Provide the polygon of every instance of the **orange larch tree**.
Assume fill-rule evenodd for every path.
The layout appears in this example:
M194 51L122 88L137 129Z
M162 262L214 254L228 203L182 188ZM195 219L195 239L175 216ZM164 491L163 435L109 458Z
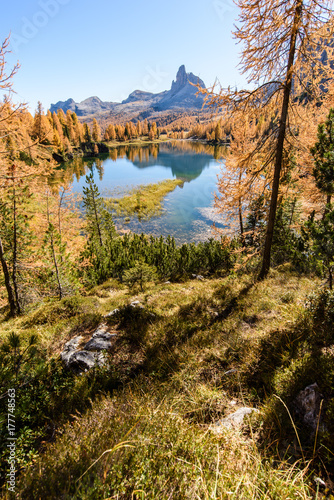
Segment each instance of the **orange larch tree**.
M330 44L334 31L334 25L332 11L333 0L252 0L238 0L237 4L240 10L239 23L234 34L237 40L243 44L241 64L242 72L247 74L249 84L252 88L244 90L222 89L218 92L205 90L210 106L223 109L230 114L236 110L248 113L252 120L258 120L265 108L270 109L273 119L270 131L265 137L261 137L250 147L248 154L252 159L259 158L261 163L258 175L267 177L269 182L267 187L270 193L270 199L261 269L258 278L263 279L269 271L273 234L280 189L280 182L285 159L289 158L291 150L299 148L298 112L298 108L303 103L320 103L329 81L334 77L333 71L328 61L332 60L333 49ZM327 63L322 60L321 55L325 47L328 53Z

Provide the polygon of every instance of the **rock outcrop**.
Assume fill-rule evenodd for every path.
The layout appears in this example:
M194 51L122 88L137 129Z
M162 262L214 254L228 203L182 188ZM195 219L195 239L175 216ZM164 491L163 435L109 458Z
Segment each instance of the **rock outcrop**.
M171 90L165 93L165 94L156 106L156 109L162 110L184 108L191 109L203 107L204 98L201 96L196 95L198 91L196 85L200 85L204 89L205 85L203 81L192 73L186 73L185 65L182 65L177 72L176 80L172 82Z
M68 341L65 345L61 354L61 358L65 366L77 374L85 372L94 367L103 367L106 363L106 359L103 353L112 347L112 339L118 335L107 332L108 328L105 324L101 324L94 333L89 341L84 345L82 349L78 349L83 340L82 336L77 336Z
M321 401L324 399L319 390L317 383L313 383L312 385L307 386L304 390L300 391L294 401L294 406L297 414L308 427L312 429L313 432L315 432L318 425L320 424L319 419L321 416L320 407L321 409Z

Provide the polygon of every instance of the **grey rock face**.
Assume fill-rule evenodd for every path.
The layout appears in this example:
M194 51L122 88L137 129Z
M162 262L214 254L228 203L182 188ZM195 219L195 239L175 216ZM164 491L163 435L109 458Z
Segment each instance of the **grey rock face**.
M320 411L320 407L321 401L323 397L320 392L317 383L312 383L314 384L308 386L303 390L299 392L294 402L297 414L301 417L304 423L310 427L311 427L314 432L317 428Z
M105 364L105 360L103 355L90 352L85 350L80 351L74 351L68 360L67 366L76 373L80 373L85 372L92 368L97 366L101 367Z
M112 334L107 331L107 325L100 325L100 327L96 330L92 336L92 338L88 341L84 347L84 350L92 351L96 351L107 350L111 347L111 339L117 336L116 334Z
M197 77L192 73L187 73L184 64L179 69L176 77L176 81L173 81L171 88L162 98L155 108L159 110L164 110L182 108L202 108L204 101L203 96L197 95L198 89L195 85L200 85L200 87L205 88L205 83L198 77Z
M65 344L63 350L61 354L61 358L65 364L67 364L70 358L77 349L79 345L82 338L81 336L76 336Z
M69 110L76 113L79 116L84 116L96 114L109 110L113 110L116 103L110 102L104 102L100 100L97 96L87 98L79 103L76 103L73 99L69 99L66 101L59 101L55 104L51 104L50 109L51 113L55 112L57 113L58 109L62 109L65 113Z
M138 101L147 101L153 99L156 95L152 93L138 90L136 90L130 94L129 95L127 99L122 101L122 104L126 104Z
M101 324L94 333L91 338L82 349L78 349L83 337L79 336L75 337L66 343L61 354L61 358L66 367L78 374L86 371L94 367L101 367L105 365L106 359L101 351L105 351L111 348L112 344L111 339L117 336L116 334L112 334L107 331L107 325Z

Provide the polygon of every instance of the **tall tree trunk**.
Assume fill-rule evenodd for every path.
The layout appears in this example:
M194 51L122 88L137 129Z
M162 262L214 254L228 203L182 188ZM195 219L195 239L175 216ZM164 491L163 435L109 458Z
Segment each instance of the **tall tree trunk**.
M53 260L55 268L57 283L58 287L59 299L62 299L63 295L63 292L60 277L59 269L57 261L54 242L53 233L53 227L51 223L50 222L49 201L49 194L47 190L47 216L48 228L50 232L50 246ZM59 229L60 227L60 217L59 219Z
M60 241L60 246L62 243L62 237L61 218L61 212L62 204L65 193L65 189L64 187L59 198L58 211L58 226ZM63 264L63 257L64 256L60 255L60 259Z
M239 197L238 202L238 214L239 218L240 234L243 241L244 237L243 239L244 232L243 222L242 211L242 201L241 197ZM241 179L241 173L239 173L239 187L240 189Z
M259 279L263 279L267 276L270 266L271 249L272 245L274 226L276 215L278 194L279 190L280 176L282 164L284 143L285 139L288 114L288 110L292 85L293 67L296 48L297 35L300 27L303 4L303 0L298 0L296 6L290 41L289 54L286 77L281 114L279 131L277 141L275 163L269 214L268 219L265 242L263 256L262 267L259 275Z
M98 232L99 239L100 245L102 248L103 246L102 236L101 232L99 220L97 212L96 200L95 199L94 193L92 193L93 202L94 210L96 225Z
M333 279L332 266L329 266L329 286L330 290L333 290Z
M21 308L20 304L18 288L17 279L17 255L18 251L17 246L17 221L16 198L16 193L14 184L15 180L13 174L13 258L12 279L16 302L17 314L21 314Z
M54 245L53 236L52 232L51 231L50 242L51 250L55 268L57 281L58 287L59 299L62 299L63 295L63 292L61 283L59 270L56 257Z
M4 274L5 284L7 292L8 301L10 306L10 313L12 317L15 317L18 313L15 298L13 289L10 280L10 275L6 260L5 259L3 246L2 241L0 236L0 258L2 269Z
M242 211L242 207L241 200L239 197L238 210L239 219L240 233L242 239L243 239L244 231L243 224Z

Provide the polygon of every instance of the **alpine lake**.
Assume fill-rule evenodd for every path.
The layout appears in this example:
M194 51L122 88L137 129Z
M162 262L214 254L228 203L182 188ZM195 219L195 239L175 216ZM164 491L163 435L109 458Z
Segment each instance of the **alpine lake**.
M114 210L113 217L117 230L121 232L129 231L157 236L173 236L177 243L204 241L213 236L212 224L219 228L224 227L222 217L214 208L214 194L217 190L217 177L223 166L224 148L186 140L166 142L144 146L121 146L111 149L109 155L93 159L77 158L63 165L56 173L57 180L63 184L70 185L74 194L82 195L86 175L93 171L94 180L102 196L114 207L120 199L131 194L136 198L138 206L145 205L145 187L167 180L175 180L167 194L161 198L161 204L156 203L157 210L146 212L118 213Z

